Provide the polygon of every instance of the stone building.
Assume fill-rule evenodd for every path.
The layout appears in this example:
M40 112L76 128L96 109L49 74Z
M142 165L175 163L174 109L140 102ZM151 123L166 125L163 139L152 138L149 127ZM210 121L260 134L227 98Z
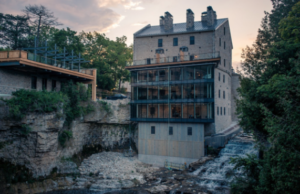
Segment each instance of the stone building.
M235 91L239 84L238 75L232 72L232 51L233 47L228 18L217 19L217 14L210 5L206 12L202 12L201 21L194 21L194 12L189 8L186 13L186 23L173 23L173 16L167 11L165 15L160 17L159 26L148 25L134 34L134 50L133 63L126 67L131 73L132 96L131 101L131 121L138 122L139 134L138 148L140 160L147 163L162 165L164 161L183 163L190 163L204 155L204 137L210 135L218 133L225 129L232 124L233 118L236 119L234 112L234 99Z

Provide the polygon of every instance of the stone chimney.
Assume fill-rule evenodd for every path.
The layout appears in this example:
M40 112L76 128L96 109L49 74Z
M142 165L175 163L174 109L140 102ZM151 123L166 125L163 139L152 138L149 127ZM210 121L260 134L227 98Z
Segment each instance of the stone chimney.
M215 19L216 21L217 17L216 13L211 6L208 6L207 8L207 12L202 12L201 21L206 23L208 27L209 26L213 26L215 23Z
M165 31L169 31L173 29L173 17L169 12L165 12L164 21L164 29Z
M192 10L191 9L187 9L186 18L186 27L187 29L191 29L194 28L194 14Z
M165 19L164 16L160 16L160 26L163 27L165 23Z

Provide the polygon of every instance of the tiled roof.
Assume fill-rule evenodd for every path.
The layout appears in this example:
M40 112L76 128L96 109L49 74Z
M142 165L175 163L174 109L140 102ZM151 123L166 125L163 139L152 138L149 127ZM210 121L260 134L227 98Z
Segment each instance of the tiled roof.
M186 29L186 23L181 23L173 24L173 29L170 31L165 31L163 27L159 26L151 26L149 25L134 34L135 37L152 36L162 35L175 34L188 33L192 32L211 31L216 29L221 25L229 19L225 18L223 19L217 19L214 25L212 26L208 26L207 27L206 22L202 22L200 21L194 22L194 28L190 29Z

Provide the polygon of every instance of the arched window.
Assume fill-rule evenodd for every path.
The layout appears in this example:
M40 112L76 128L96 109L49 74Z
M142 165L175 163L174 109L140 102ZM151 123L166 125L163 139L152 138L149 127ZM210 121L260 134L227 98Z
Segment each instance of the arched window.
M164 54L164 49L156 49L156 53L159 54Z
M182 46L184 47L180 47L180 51L184 52L188 52L188 47Z

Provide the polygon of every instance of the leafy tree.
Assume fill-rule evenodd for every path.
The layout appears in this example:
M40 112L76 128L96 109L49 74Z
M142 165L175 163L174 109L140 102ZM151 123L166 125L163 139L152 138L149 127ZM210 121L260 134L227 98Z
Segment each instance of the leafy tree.
M0 22L1 26L0 31L0 44L3 45L7 46L13 50L19 48L23 47L27 47L28 43L27 38L28 40L28 35L30 35L30 28L28 22L28 17L26 16L18 16L20 15L14 16L9 14L3 15L5 14L0 13Z
M272 1L274 6L272 13L267 16L268 22L264 23L266 28L259 33L256 43L249 50L245 50L244 54L245 60L243 64L243 68L247 75L241 79L241 88L238 90L242 98L237 101L237 111L239 114L241 126L248 131L254 132L256 138L261 144L260 149L264 150L263 159L260 160L251 158L242 159L237 159L233 161L239 166L244 159L243 167L245 173L237 178L232 184L233 193L246 193L250 190L254 193L272 194L283 193L298 193L300 190L300 121L299 123L300 109L299 99L300 93L300 52L299 31L300 9L300 2L286 1ZM268 40L269 44L265 47L261 40ZM248 180L252 180L251 184L243 184ZM247 169L252 169L251 173L247 173ZM257 169L260 174L257 176ZM262 35L269 34L264 37Z
M39 5L29 5L28 7L27 5L23 11L27 16L30 20L31 25L36 29L37 42L39 43L40 34L41 28L55 26L61 25L61 23L57 22L57 18L54 17L53 12L52 12L42 5L38 6Z

